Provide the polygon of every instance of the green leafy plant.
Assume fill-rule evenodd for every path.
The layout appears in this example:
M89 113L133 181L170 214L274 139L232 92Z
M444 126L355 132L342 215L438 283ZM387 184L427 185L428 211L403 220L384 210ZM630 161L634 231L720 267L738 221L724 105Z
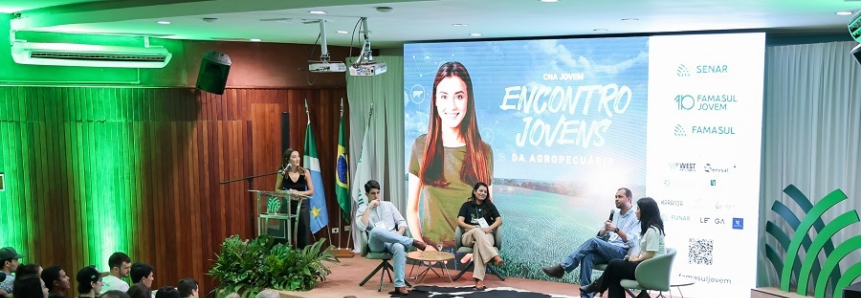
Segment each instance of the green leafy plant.
M216 256L215 262L208 273L221 283L217 289L220 298L234 292L240 293L242 298L253 297L262 290L267 288L279 290L304 291L312 289L318 282L324 281L326 275L331 274L330 269L322 262L339 263L338 259L330 253L332 246L322 249L325 238L302 249L295 249L288 245L276 244L272 236L264 235L252 240L241 240L237 234L226 239L221 246L221 251Z

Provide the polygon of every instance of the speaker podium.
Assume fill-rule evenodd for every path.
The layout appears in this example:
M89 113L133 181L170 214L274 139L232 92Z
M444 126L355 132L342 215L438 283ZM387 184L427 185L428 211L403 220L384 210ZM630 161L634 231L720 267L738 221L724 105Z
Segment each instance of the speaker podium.
M197 89L216 94L222 95L227 82L229 71L232 63L228 55L215 51L211 51L206 53L203 57L196 85Z

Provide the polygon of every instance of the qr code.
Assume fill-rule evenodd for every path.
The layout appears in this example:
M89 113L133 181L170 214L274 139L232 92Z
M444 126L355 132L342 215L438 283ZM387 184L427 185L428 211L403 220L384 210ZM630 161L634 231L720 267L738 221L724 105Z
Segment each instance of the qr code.
M713 261L713 255L714 241L711 239L703 239L689 238L689 256L688 263L691 264L712 265Z

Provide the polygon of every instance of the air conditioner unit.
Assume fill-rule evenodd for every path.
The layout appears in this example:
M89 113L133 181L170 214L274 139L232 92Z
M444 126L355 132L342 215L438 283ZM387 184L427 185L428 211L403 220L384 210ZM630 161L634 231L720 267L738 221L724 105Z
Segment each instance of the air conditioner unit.
M59 43L40 43L17 40L12 42L12 55L15 62L19 64L65 66L94 67L137 68L164 68L169 62L173 55L162 47L133 47Z

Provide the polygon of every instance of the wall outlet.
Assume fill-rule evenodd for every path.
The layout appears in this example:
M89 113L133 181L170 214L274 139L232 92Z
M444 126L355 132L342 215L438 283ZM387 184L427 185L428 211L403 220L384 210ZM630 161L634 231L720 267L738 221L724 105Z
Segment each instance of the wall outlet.
M331 231L332 234L338 234L340 232L339 228L335 227L337 228L332 228Z
M344 226L343 229L344 232L349 232L351 229L351 227L349 226Z

